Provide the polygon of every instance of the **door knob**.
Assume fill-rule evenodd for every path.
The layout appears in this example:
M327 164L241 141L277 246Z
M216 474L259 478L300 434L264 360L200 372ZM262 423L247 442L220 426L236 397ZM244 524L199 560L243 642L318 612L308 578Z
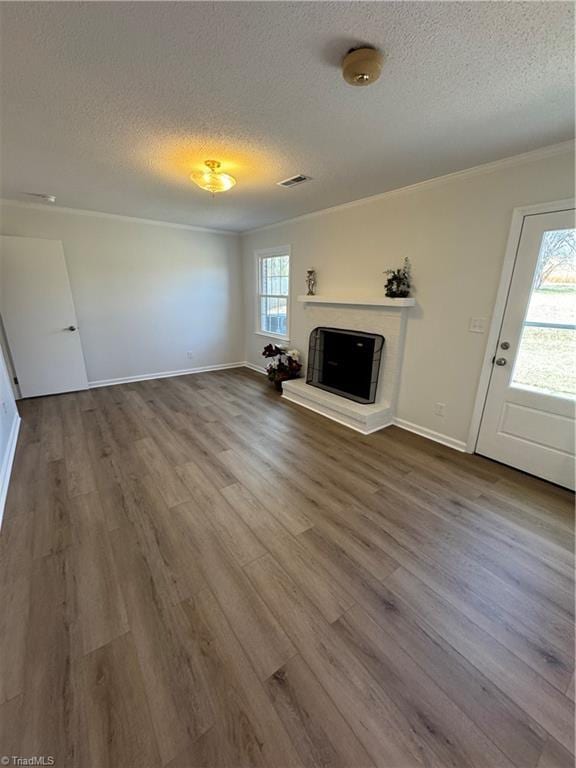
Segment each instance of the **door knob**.
M65 329L71 332L75 331L77 330L76 326L72 325L70 325Z
M507 362L506 358L500 357L495 360L495 364L499 366L504 366L508 363Z

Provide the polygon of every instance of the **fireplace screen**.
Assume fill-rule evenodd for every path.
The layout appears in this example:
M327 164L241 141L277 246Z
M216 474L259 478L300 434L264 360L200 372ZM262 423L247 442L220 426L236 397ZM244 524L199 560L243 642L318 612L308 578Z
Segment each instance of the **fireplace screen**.
M385 340L381 335L350 330L322 327L314 328L310 335L307 374L306 383L364 404L374 403L375 399L382 352Z

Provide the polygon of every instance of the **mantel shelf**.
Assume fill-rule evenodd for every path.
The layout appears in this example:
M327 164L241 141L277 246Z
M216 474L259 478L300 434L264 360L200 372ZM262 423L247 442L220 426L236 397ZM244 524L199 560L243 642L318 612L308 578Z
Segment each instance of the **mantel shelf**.
M302 295L297 297L298 302L309 304L332 304L358 306L376 306L402 308L413 307L416 303L414 298L390 298L386 297L366 298L346 298L330 297L314 295Z

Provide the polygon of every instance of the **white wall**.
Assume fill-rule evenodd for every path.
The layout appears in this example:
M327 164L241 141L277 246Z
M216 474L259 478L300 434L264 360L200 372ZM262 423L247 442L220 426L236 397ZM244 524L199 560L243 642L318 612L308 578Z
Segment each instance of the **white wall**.
M410 310L397 417L462 442L466 440L487 336L468 332L469 317L490 318L495 300L513 208L570 197L574 195L573 150L566 149L544 157L538 153L444 179L323 212L245 234L243 248L246 312L246 360L261 367L261 349L268 340L255 334L255 291L254 250L289 243L292 255L291 345L305 352L309 343L305 332L304 308L294 298L304 291L305 269L311 267L318 269L318 294L340 296L383 296L384 269L399 266L406 255L412 262L417 307ZM433 407L436 402L446 403L446 417L434 416ZM298 194L297 188L286 194Z
M0 524L1 524L12 464L20 419L17 409L12 389L10 378L1 348L0 349Z
M0 234L61 240L63 244L90 382L239 362L244 359L242 281L238 236L221 233L213 233L138 220L3 202L0 209Z

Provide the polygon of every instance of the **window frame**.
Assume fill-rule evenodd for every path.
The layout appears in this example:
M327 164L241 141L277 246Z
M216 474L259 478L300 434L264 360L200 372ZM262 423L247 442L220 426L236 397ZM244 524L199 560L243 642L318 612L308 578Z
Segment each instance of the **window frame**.
M255 261L256 285L255 320L255 332L257 335L289 342L290 340L290 319L291 309L290 305L292 290L292 271L291 246L286 245L269 248L256 250L254 253ZM262 261L266 258L275 257L288 256L289 262L288 291L288 295L264 294L261 293L261 273ZM261 302L261 298L267 296L281 298L286 298L286 335L269 332L261 328L261 317L260 312Z

